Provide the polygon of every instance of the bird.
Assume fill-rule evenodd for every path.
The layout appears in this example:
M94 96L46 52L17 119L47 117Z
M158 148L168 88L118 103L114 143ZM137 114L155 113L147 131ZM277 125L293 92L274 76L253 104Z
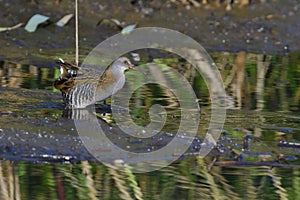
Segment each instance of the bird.
M104 71L101 75L96 70L88 69L81 67L76 66L66 62L62 59L56 61L60 68L60 76L55 80L53 85L56 89L60 90L62 94L63 100L66 104L68 108L84 108L95 103L106 99L113 95L123 88L126 80L125 75L125 71L130 69L134 69L134 66L127 57L120 57L112 62Z

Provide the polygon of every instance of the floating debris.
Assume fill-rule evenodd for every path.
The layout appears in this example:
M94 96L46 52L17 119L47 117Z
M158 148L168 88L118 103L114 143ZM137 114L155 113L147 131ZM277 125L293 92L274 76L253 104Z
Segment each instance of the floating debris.
M300 148L300 143L296 142L289 142L284 140L280 140L282 141L279 141L278 146L281 147L285 147L296 148Z
M11 27L0 27L0 32L8 31L16 29L22 26L23 26L24 23L20 23L16 25Z
M123 26L119 20L115 19L102 19L97 23L97 27L99 25L109 26L114 27L120 30L124 29L123 28Z
M136 26L136 24L131 25L127 26L122 29L121 34L126 35L124 34L128 34L134 30Z
M49 21L49 17L42 15L38 14L34 14L36 15L32 16L28 22L25 27L25 30L29 32L35 32L38 26L39 25L47 21L48 19Z
M132 57L134 61L138 62L142 59L140 59L140 55L137 53L132 53L134 52L130 53L130 54Z
M57 22L56 23L57 26L62 27L66 25L73 17L75 15L71 14L67 14L69 15L66 15L63 17Z

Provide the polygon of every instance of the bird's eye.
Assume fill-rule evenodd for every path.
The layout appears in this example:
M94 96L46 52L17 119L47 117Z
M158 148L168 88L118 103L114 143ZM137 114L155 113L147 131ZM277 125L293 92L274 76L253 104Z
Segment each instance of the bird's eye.
M127 60L123 61L124 64L128 65L129 64Z

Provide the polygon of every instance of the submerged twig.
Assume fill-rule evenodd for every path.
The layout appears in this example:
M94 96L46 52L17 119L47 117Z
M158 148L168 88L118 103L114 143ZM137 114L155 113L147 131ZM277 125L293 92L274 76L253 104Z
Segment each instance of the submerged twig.
M24 25L24 23L20 23L11 27L0 27L0 32L7 31L8 31L19 28Z

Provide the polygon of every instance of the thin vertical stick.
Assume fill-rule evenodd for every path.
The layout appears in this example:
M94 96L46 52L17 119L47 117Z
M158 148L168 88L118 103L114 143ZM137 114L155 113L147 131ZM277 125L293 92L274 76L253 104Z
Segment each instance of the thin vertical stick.
M79 59L79 51L78 36L78 0L75 0L75 46L76 50L75 57L75 62L78 67Z

